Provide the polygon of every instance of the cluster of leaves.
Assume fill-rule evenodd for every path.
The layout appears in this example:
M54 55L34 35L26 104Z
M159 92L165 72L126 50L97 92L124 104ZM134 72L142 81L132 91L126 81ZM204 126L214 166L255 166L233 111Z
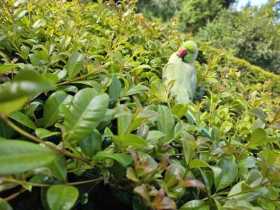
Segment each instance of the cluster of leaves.
M161 82L161 71L169 57L185 37L166 26L146 21L142 16L134 12L135 5L125 2L116 8L114 4L69 2L41 0L22 1L8 0L0 6L0 72L1 76L0 95L0 158L1 194L6 195L0 201L0 209L12 209L7 202L26 190L32 191L41 186L42 207L52 210L64 210L85 208L91 201L85 198L92 191L83 189L85 184L91 190L101 182L113 188L116 197L130 209L139 210L149 209L162 210L228 210L277 209L280 204L280 162L279 140L280 136L280 86L278 77L233 56L200 43L201 49L197 66L199 84L195 103L186 105L175 104Z
M261 8L261 9L249 7L238 12L230 11L225 11L214 21L209 24L199 32L198 36L202 41L207 41L212 45L220 48L224 48L232 51L237 56L247 60L254 64L258 65L264 68L272 70L277 73L280 73L280 43L279 24L277 21L278 13L274 6L276 2L272 0Z

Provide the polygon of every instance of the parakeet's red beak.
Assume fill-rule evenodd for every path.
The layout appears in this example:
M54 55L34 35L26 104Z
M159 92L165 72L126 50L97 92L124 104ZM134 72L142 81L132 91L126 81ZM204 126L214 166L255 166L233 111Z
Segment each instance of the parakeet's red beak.
M177 56L183 59L187 54L187 50L184 48L180 48L177 53Z

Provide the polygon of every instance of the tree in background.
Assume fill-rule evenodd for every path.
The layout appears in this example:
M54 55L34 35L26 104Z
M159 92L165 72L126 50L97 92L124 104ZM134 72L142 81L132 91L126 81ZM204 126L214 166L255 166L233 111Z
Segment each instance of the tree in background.
M279 14L279 8L275 6L276 1L271 0L265 5L260 8L252 7L248 7L240 11L223 11L221 15L217 19L210 23L204 28L200 30L196 37L203 41L207 41L213 46L230 50L236 55L264 68L269 69L277 73L280 73L280 35Z
M201 27L205 26L208 22L210 22L215 19L223 9L228 8L229 8L231 4L235 2L235 0L182 0L181 9L178 14L179 24L179 30L183 31L194 32L194 33L198 31Z
M183 31L190 25L194 25L198 27L206 24L210 20L214 18L222 8L228 8L236 0L138 0L138 11L144 13L144 15L150 18L152 17L156 17L166 21L173 17L178 11L181 25L183 25Z
M154 17L162 19L163 21L167 21L168 20L175 15L175 14L180 8L181 0L139 0L138 3L137 7L139 12L142 12L145 16L150 18Z

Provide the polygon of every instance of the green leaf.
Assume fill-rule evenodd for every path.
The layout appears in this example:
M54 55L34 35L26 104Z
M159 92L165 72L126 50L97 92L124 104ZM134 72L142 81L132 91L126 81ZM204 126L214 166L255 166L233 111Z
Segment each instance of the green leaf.
M265 130L261 128L257 128L259 129L254 130L249 139L249 142L248 147L251 148L255 148L259 146L265 145L270 142L271 142L272 139L268 137Z
M217 191L221 190L229 186L236 180L238 173L238 166L233 156L229 157L226 157L219 161L219 168L221 169L221 173L220 174L217 178L218 178L215 184L216 184Z
M138 94L143 94L144 92L149 90L149 88L143 85L139 84L137 84L137 85L130 88L127 92L126 96L128 96Z
M54 88L54 84L50 82L50 81L34 71L28 70L23 70L18 73L15 78L12 82L8 82L0 85L0 112L8 115L13 112L21 108L28 99L28 98L40 93L46 91L50 90Z
M79 191L75 187L67 185L54 185L49 188L47 192L47 202L50 209L51 210L70 210L75 204L77 200L79 195Z
M119 115L117 119L118 133L120 135L128 133L130 124L131 124L133 116L130 112L124 112Z
M4 199L0 198L0 210L12 210L12 208Z
M36 66L45 65L49 62L49 56L48 52L45 48L39 51L35 51L34 53L29 55L30 60L32 64Z
M43 118L42 122L44 126L44 127L48 127L56 123L60 116L60 108L63 103L66 99L68 95L63 91L57 91L53 93L52 93L46 101L45 105L44 106Z
M184 104L177 104L173 106L172 109L173 114L177 116L179 118L183 117L186 113L188 109L188 105Z
M64 110L65 118L64 124L65 128L65 140L69 142L75 143L79 143L83 139L90 135L90 134L98 125L103 119L105 115L108 106L109 100L108 95L104 94L98 95L95 89L89 88L85 88L77 93L74 97L72 104L69 109Z
M189 166L191 168L200 168L209 167L208 163L202 160L194 159L196 160L191 160Z
M80 146L82 150L82 152L88 156L88 157L92 157L94 155L102 149L102 137L100 133L96 130L92 132L90 136L86 138L81 141Z
M36 129L36 125L35 124L28 116L23 113L18 111L19 112L14 112L14 113L10 115L10 119L11 118L21 124L27 127L32 129Z
M157 121L157 125L159 130L160 131L166 134L166 139L168 139L172 137L174 132L175 121L173 116L170 110L166 106L160 105L159 107L158 105L158 110L159 116Z
M60 180L65 181L66 181L67 174L66 163L64 157L60 156L57 156L55 160L50 163L47 167L51 170L53 176Z
M16 64L0 64L0 75L8 72L15 69L17 66Z
M45 166L49 164L54 161L57 156L54 152L49 150L49 149L36 144L19 140L2 140L0 143L0 175L9 175L19 173Z
M78 75L83 68L84 60L85 59L83 54L76 52L69 57L68 63L67 61L65 68L67 70L69 77L69 79L71 79Z
M109 88L109 95L112 102L118 101L117 100L120 96L121 90L122 88L120 80L115 76L117 75L113 75L112 80L112 82Z
M99 152L94 156L94 160L100 161L110 158L108 159L112 159L116 161L122 165L123 167L127 167L131 165L133 161L131 156L126 154L118 153L109 153L105 151L100 151L102 152Z
M119 147L123 148L127 148L142 149L146 148L147 146L148 145L146 140L139 136L132 134L123 134L125 135L114 136L113 139L114 143L116 143Z
M60 132L52 131L46 130L48 129L41 128L37 128L35 131L35 133L38 137L42 139L47 138L54 136L56 136L60 135Z
M209 206L206 203L205 205L205 201L201 200L194 200L190 201L186 203L181 207L180 208L179 210L210 210Z
M41 27L44 27L46 24L46 20L42 19L39 19L33 23L32 28L37 29Z
M189 165L189 164L193 157L195 150L197 146L195 141L191 139L187 138L183 138L182 141L183 148L183 152L186 164Z

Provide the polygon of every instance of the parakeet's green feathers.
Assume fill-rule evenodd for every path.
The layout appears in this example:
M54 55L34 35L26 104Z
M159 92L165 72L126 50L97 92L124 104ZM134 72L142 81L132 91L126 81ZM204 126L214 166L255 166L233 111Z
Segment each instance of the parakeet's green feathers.
M196 59L198 55L198 49L197 44L193 41L189 40L191 41L187 41L183 43L181 47L186 49L187 51L187 55L183 58L184 62L189 63L193 63Z
M162 75L164 83L172 96L174 97L177 103L181 104L190 103L193 99L196 87L196 72L194 66L190 63L183 62L181 58L180 58L174 53L169 59L169 61L163 70L163 75Z

